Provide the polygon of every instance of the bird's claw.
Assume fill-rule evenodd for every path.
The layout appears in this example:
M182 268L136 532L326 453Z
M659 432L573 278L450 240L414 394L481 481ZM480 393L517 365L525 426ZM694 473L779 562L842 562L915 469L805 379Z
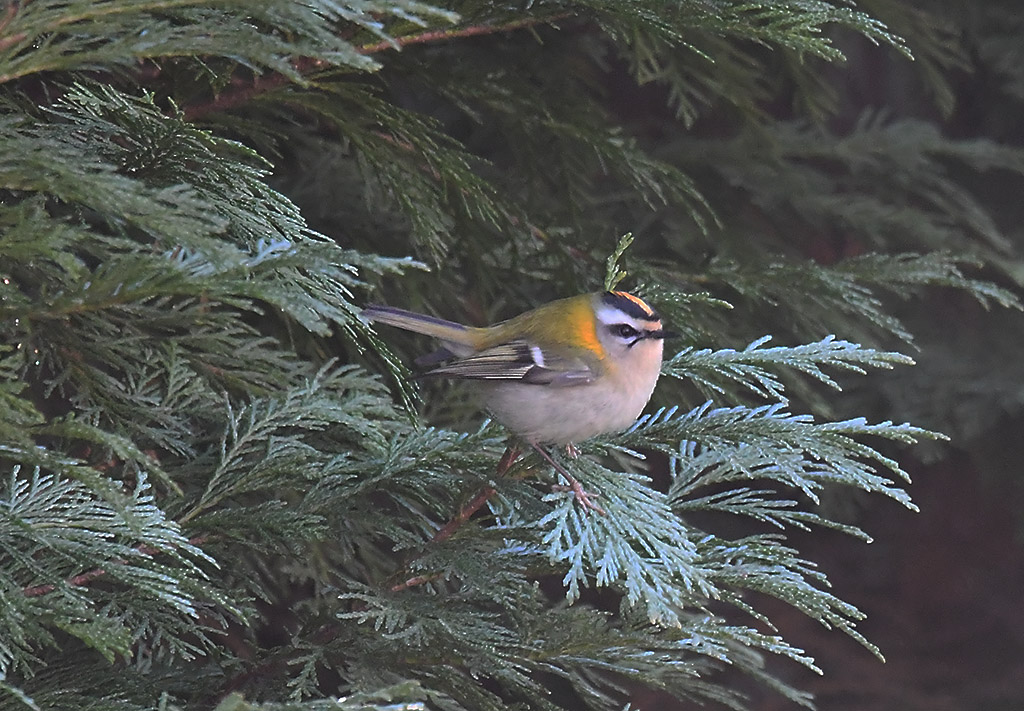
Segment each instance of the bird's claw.
M570 478L570 485L564 485L559 484L551 486L553 491L572 491L576 499L585 510L592 510L603 515L607 515L606 511L591 499L601 496L599 494L587 492L577 480Z

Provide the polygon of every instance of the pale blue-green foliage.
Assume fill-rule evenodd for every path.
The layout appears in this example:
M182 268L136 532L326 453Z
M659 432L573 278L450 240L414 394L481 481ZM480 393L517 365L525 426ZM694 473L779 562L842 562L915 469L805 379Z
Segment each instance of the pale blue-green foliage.
M41 422L43 418L31 404L20 396L27 385L17 377L23 358L14 345L0 344L0 422L7 446L23 445L29 441L24 432L27 427Z
M535 524L543 531L539 546L555 565L566 570L563 580L569 602L578 599L581 586L592 584L597 586L622 585L629 605L643 605L652 624L675 626L680 625L679 612L716 595L714 587L703 575L694 541L690 539L694 532L672 513L664 494L652 489L646 477L631 472L616 472L583 459L571 466L598 496L606 515L594 515L576 506L571 492L558 497L561 503Z
M347 23L380 40L390 41L389 26L396 21L421 27L433 22L450 23L459 17L454 12L419 0L350 0L338 3L330 0L296 3L286 0L252 3L241 0L190 1L170 0L46 0L19 4L5 24L5 42L0 47L0 83L45 71L84 70L129 64L144 58L219 56L258 70L274 70L301 82L301 74L292 62L296 57L315 57L324 62L367 72L380 66L334 29L336 23Z
M865 349L859 345L830 336L816 343L790 347L762 347L771 340L771 336L764 336L741 350L725 349L718 350L686 348L665 361L662 368L662 374L692 382L708 395L725 393L727 384L739 385L757 396L785 402L784 387L777 373L768 368L783 367L813 378L835 389L841 389L839 383L820 366L825 365L841 370L864 374L866 367L890 368L896 365L912 365L914 360L902 354Z
M331 371L325 370L303 387L288 392L279 398L266 398L247 403L236 410L227 399L224 403L226 428L217 447L215 466L208 472L203 491L181 518L185 522L237 494L269 490L286 485L297 477L313 479L332 475L347 463L344 454L327 452L297 436L319 433L329 428L347 430L353 439L376 438L368 418L381 409L379 386L356 369L349 367ZM285 430L293 436L280 436Z
M216 597L204 571L214 568L214 561L183 536L180 527L157 505L144 473L140 472L133 490L102 496L86 484L64 476L42 473L38 467L27 474L17 465L10 472L0 504L0 581L6 597L19 588L32 600L28 606L5 604L3 627L11 632L0 645L0 671L5 677L15 670L24 673L25 655L41 641L54 642L41 615L44 611L59 616L58 628L90 645L112 661L116 654L123 654L139 633L137 624L149 625L136 615L139 608L162 606L166 619L178 618L167 628L180 634L195 629L198 596ZM91 609L98 600L84 587L69 580L73 575L101 568L105 577L129 588L140 599L127 604L112 595L101 608ZM191 644L185 643L178 650L186 653Z
M644 645L655 645L657 636L678 637L679 651L737 663L742 648L781 654L815 669L812 657L781 639L746 627L695 618L693 611L722 600L766 621L742 594L750 589L788 601L823 624L840 629L878 653L854 628L862 613L828 590L825 576L776 534L749 535L730 541L687 522L687 512L701 510L746 515L780 528L822 525L859 533L807 508L825 485L841 484L885 494L911 506L905 494L882 471L901 477L902 471L895 462L860 440L872 436L907 442L932 434L906 425L869 424L859 419L835 423L816 423L810 417L789 415L778 402L774 406L718 408L703 406L681 416L668 411L646 419L626 435L596 444L592 452L620 452L641 445L673 454L673 480L668 495L653 490L644 476L631 472L633 455L621 460L624 469L609 468L587 458L565 462L597 496L607 515L583 514L568 492L544 497L559 504L530 523L522 512L524 490L499 484L506 497L522 502L514 509L495 503L496 524L429 551L408 574L430 573L426 585L454 584L463 590L453 596L417 595L409 589L386 593L352 579L345 584L340 617L357 625L349 633L361 637L371 630L381 641L453 656L471 673L478 658L492 679L524 685L522 647L531 639L533 663L561 670L575 685L593 677L570 670L606 669L629 675L642 672L637 660L607 657L577 631L571 639L556 643L532 628L513 632L505 616L525 616L538 599L527 583L528 569L544 559L563 577L571 603L584 587L602 586L621 591L626 618L641 612L649 628ZM400 444L371 467L383 473L395 467L425 446L459 456L443 432L426 432ZM850 347L814 355L815 367L898 363L895 354L852 353ZM428 677L448 693L463 693L481 708L500 708L501 700L477 689L469 692L460 673L450 668L443 677ZM711 685L682 684L679 693L717 699L726 692ZM333 491L341 498L360 495L359 478ZM403 477L369 478L395 492ZM489 616L474 612L482 597L497 605ZM601 684L588 691L584 682L579 690L603 698L609 691ZM799 346L790 353L791 363L810 356ZM707 355L707 370L728 361ZM700 489L712 486L724 493L704 496ZM562 642L574 650L568 658L557 650ZM502 649L498 666L486 650ZM751 489L747 482L763 479L764 489ZM446 469L445 456L429 459ZM477 564L469 551L485 554ZM586 617L594 614L585 607L577 613ZM657 661L647 653L644 665Z
M428 707L423 700L429 696L428 692L414 682L405 682L376 690L356 693L342 697L302 702L255 702L246 700L242 694L232 694L225 698L215 707L213 711L425 711Z
M618 285L628 274L624 269L620 268L619 261L623 256L625 252L633 242L633 234L627 233L620 238L618 243L615 248L606 260L606 272L603 286L605 291L610 291L615 290Z
M3 581L5 638L0 673L31 676L37 656L75 640L111 658L132 654L145 639L162 659L206 654L213 644L205 625L248 614L244 598L229 599L209 576L216 563L179 531L181 523L209 520L210 530L257 531L255 545L286 536L305 541L325 530L322 516L291 509L279 499L255 500L257 493L303 480L302 468L326 475L344 455L308 441L330 424L335 442L358 441L391 405L377 381L351 367L318 372L282 344L271 324L291 323L310 334L343 333L352 344L374 342L355 316L354 289L367 288L367 279L417 266L409 259L386 259L345 249L308 228L293 203L265 185L268 163L240 143L219 138L157 108L151 95L131 97L111 87L73 86L41 118L7 108L0 146L0 181L12 196L0 208L0 313L5 341L0 369L0 454L14 473L6 484ZM63 398L71 413L56 417L22 394L32 382L38 398Z
M12 117L0 151L0 178L29 197L0 210L0 222L9 228L0 239L5 268L0 313L13 325L23 360L62 374L49 387L64 389L70 351L86 364L77 376L90 384L90 397L80 397L79 407L109 416L119 408L139 408L139 387L151 389L163 379L130 377L127 383L89 365L90 359L125 366L158 362L184 384L198 360L215 367L222 378L267 386L276 374L299 366L240 315L291 318L307 330L324 335L337 326L352 339L366 330L356 318L352 290L364 286L366 276L394 273L416 265L408 259L385 259L344 249L306 227L295 206L263 183L268 166L247 147L214 136L157 109L151 97L132 98L108 88L77 88L67 94L53 111L61 120L45 123ZM86 212L98 225L89 231L71 216L55 217L44 209L44 196L56 197L71 209ZM18 282L38 284L46 298L30 304ZM181 395L170 381L162 405L170 409ZM249 344L246 363L232 357L240 339ZM163 334L187 322L192 330L169 340ZM78 325L101 337L77 341ZM146 239L172 246L157 251L145 245ZM68 155L75 159L59 163L43 156ZM142 426L149 417L123 419ZM34 319L32 338L22 328ZM48 336L61 332L59 348Z
M687 35L679 28L697 27L711 34L720 34L750 40L761 44L785 47L801 54L814 55L831 60L843 59L843 53L822 29L831 24L853 28L874 41L893 45L906 51L902 39L896 36L878 19L840 3L823 0L785 0L781 2L751 2L732 0L711 7L696 2L682 3L663 14L635 2L636 14L632 19L635 25L667 41L684 43ZM613 4L603 1L592 1L587 4L607 11L613 20L622 21Z
M684 698L702 701L714 700L733 708L742 708L743 695L706 679L724 661L772 685L797 702L806 704L809 697L773 680L763 671L760 651L783 655L811 667L814 661L775 634L767 634L748 627L731 625L708 611L680 611L678 626L654 625L627 607L617 616L583 605L551 607L518 572L515 581L503 581L502 588L519 590L512 606L491 609L489 615L481 616L479 606L485 599L466 592L443 596L387 595L368 587L355 585L343 597L354 611L342 613L341 638L329 643L341 645L374 638L382 650L392 641L413 659L427 655L442 663L424 673L424 683L463 707L501 710L503 699L475 681L484 676L503 689L537 697L541 708L554 708L533 674L553 674L573 686L587 704L602 707L615 703L623 679L655 686ZM360 660L351 672L373 686L384 682L386 671ZM305 664L315 664L329 648L309 648Z
M818 493L828 484L844 484L886 495L909 506L909 496L883 471L903 480L909 479L897 462L874 448L859 442L858 437L872 436L909 444L921 439L942 436L910 425L885 422L871 425L861 418L838 422L814 422L813 416L788 414L781 403L756 407L712 408L710 403L678 416L671 410L643 418L631 433L633 442L671 451L663 443L667 439L679 442L677 466L685 468L683 472L676 471L675 479L689 481L687 492L695 488L690 476L702 485L714 481L745 480L763 478L794 488L815 503Z
M154 105L152 97L133 98L111 89L77 87L54 110L63 121L43 124L13 118L0 145L0 178L14 188L53 195L109 220L122 231L129 227L174 246L164 253L142 252L136 243L121 236L109 238L104 246L120 256L116 266L107 262L89 273L79 267L80 291L67 293L48 306L50 311L87 311L104 306L193 293L196 287L239 306L248 301L269 303L312 331L325 334L333 322L352 328L351 288L360 283L358 271L395 272L413 265L412 261L375 258L344 249L308 228L294 204L264 184L269 166L250 149L195 128L180 117L168 117ZM18 215L20 228L30 230L26 222L50 220L38 207ZM17 231L9 238L19 260L32 260L31 246L19 243ZM56 153L76 159L57 163L47 157ZM184 170L192 180L182 183Z
M688 611L716 600L727 601L758 617L758 612L742 599L741 590L754 590L789 601L823 624L840 629L878 653L854 628L862 613L827 590L825 576L784 542L781 534L762 534L729 541L687 523L689 512L712 511L748 517L782 531L818 525L867 538L858 528L837 522L813 508L826 487L846 486L887 496L914 510L914 506L900 483L909 479L896 461L864 438L908 443L941 436L907 424L869 423L862 418L836 422L816 422L812 416L789 414L779 369L791 369L837 389L839 384L823 368L864 373L867 367L890 367L911 362L901 354L876 351L829 338L812 345L763 349L764 338L741 351L684 350L666 362L666 371L722 393L721 383L768 398L773 404L714 408L710 402L681 414L674 408L643 417L626 435L597 442L595 451L626 453L619 471L587 458L566 463L598 498L607 515L587 515L575 504L571 493L548 496L562 503L536 523L543 533L538 550L565 572L563 581L570 601L577 599L583 586L609 586L622 591L624 604L644 609L652 625L681 626ZM636 447L668 454L672 479L667 494L652 489L647 478L630 470ZM813 666L807 657L791 650L783 652Z
M880 21L884 8L872 8L869 13L838 2L749 2L738 0L709 6L702 3L682 3L672 9L680 15L681 23L666 21L665 11L641 13L624 29L612 3L596 2L595 7L609 9L608 30L620 40L614 48L626 59L639 85L654 82L666 86L670 105L684 125L690 126L721 101L755 117L765 116L764 102L773 94L758 51L770 47L777 61L784 61L795 80L796 101L806 105L811 116L822 120L834 109L834 98L830 88L821 84L814 71L812 57L841 62L846 57L831 28L852 29L876 43L892 47L909 56L911 49L898 31ZM929 50L939 42L929 35L912 50ZM708 71L713 66L719 71Z
M787 600L820 622L840 629L878 653L853 627L863 614L825 589L827 579L777 535L754 535L730 542L687 525L687 512L717 511L750 517L782 529L817 524L864 536L859 530L807 509L826 486L842 485L884 494L914 509L905 491L883 472L906 478L896 462L858 439L867 435L909 443L935 434L918 428L884 422L873 426L860 419L834 423L814 423L811 417L790 415L777 405L712 409L709 404L682 415L669 411L645 418L615 446L644 447L670 452L673 478L668 495L651 489L645 476L609 469L585 459L569 465L599 497L607 516L586 515L573 505L571 493L560 496L563 504L536 523L544 533L539 550L559 567L567 566L564 581L570 602L578 597L583 586L609 586L622 590L624 603L642 607L653 625L681 626L685 611L722 599L758 616L738 592L746 588ZM803 495L798 501L788 497L772 486ZM770 486L752 490L746 483L761 480ZM713 494L701 495L701 488L715 486ZM809 663L801 652L785 652Z
M801 557L798 551L783 544L781 535L755 535L727 541L710 535L701 541L703 558L710 577L721 585L722 592L720 599L737 607L763 623L773 627L771 620L747 600L742 591L754 591L785 601L828 628L837 628L856 640L881 659L881 652L856 629L855 624L865 617L864 613L828 590L829 585L826 575L817 569L815 564ZM820 673L812 659L799 649L782 648L771 651L788 656Z

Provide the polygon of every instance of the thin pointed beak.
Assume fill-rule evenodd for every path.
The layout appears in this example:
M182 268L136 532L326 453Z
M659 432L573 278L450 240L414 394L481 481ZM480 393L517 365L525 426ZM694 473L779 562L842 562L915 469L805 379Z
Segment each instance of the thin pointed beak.
M661 328L656 330L648 331L644 332L644 338L655 339L670 339L679 337L678 333Z

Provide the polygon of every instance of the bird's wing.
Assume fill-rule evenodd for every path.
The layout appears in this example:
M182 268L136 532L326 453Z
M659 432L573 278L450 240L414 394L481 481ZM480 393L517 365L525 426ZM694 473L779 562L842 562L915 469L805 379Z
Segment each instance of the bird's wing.
M552 352L525 341L512 341L488 348L429 370L423 375L458 378L489 380L517 380L525 383L558 386L582 385L593 381L596 375L592 367L581 359Z

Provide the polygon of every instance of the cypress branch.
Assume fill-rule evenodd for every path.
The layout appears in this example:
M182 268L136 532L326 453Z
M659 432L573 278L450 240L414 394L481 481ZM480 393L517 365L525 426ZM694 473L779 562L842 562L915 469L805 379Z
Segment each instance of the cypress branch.
M411 0L339 3L223 0L30 0L0 9L0 466L0 708L434 709L619 709L639 687L738 710L752 705L728 669L807 707L813 702L778 665L786 660L818 672L814 658L773 629L759 597L772 596L878 652L856 627L863 615L787 537L795 530L833 529L868 540L869 533L817 503L830 490L878 493L911 508L902 446L942 435L900 422L914 398L900 396L889 413L867 398L838 418L831 398L847 376L911 363L887 344L925 331L919 305L936 293L969 295L995 324L1019 307L1020 261L986 178L1012 193L1024 169L1021 153L992 138L958 138L923 121L874 110L830 120L849 98L825 64L859 56L859 42L880 44L884 66L913 51L942 112L952 107L946 69L998 54L999 41L971 54L939 10L870 2L619 2L585 0L518 9L475 0L451 7ZM413 337L381 340L358 315L371 298L475 324L493 323L547 300L603 287L640 291L685 341L665 363L659 403L629 431L580 444L580 459L551 454L598 495L605 517L582 512L540 455L512 459L502 428L485 422L465 390L439 382L413 383L404 366L423 350ZM987 369L1010 407L1005 336ZM863 376L865 392L900 392ZM915 361L939 351L926 339Z

